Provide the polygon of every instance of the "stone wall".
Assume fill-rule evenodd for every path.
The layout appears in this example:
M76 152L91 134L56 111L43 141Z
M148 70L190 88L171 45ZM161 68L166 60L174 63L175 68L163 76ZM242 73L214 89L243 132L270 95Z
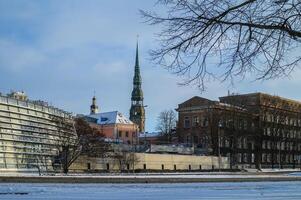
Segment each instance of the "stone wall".
M205 170L218 169L219 167L218 157L210 156L202 156L184 155L162 154L136 153L126 155L124 159L100 158L89 157L85 156L81 156L72 164L70 168L70 172L109 171L134 171L132 170L139 171L196 171ZM221 169L229 169L229 160L225 157L221 157Z

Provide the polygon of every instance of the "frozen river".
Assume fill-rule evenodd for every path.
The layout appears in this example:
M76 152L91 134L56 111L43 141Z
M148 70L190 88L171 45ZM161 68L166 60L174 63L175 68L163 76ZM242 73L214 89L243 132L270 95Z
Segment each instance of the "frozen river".
M175 200L181 199L185 200L204 199L211 199L252 200L256 199L269 200L267 199L280 200L301 199L301 182L247 182L243 183L206 183L176 184L26 184L22 183L18 184L11 184L0 183L0 199L19 199L34 200L32 199L50 200L87 199L92 200L96 199L113 200L121 199L140 200L147 200L151 199L160 200L166 200L170 199Z

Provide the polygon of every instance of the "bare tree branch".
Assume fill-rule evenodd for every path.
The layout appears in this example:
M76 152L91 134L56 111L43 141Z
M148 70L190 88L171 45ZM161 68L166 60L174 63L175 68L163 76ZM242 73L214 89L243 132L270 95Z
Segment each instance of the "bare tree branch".
M301 2L298 0L159 0L157 5L162 5L166 12L166 16L156 14L151 12L141 11L146 23L153 25L159 25L163 28L158 35L160 47L151 51L151 55L154 61L174 73L185 77L183 84L196 84L203 92L205 89L205 83L210 80L231 81L236 78L244 78L251 75L256 80L264 80L287 77L301 61L300 51L301 41Z
M161 132L161 136L166 137L167 141L170 141L171 139L172 130L176 127L176 114L174 110L165 110L161 112L160 113L157 120L157 125L156 129Z

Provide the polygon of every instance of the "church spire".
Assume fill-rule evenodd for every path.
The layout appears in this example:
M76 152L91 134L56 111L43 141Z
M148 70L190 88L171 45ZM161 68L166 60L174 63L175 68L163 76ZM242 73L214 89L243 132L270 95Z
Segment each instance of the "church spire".
M138 47L139 49L138 45L138 41L137 40L136 47L136 57L135 66L135 70L137 68L139 71L139 52Z
M95 95L95 91L94 90L94 95L92 99L92 103L90 107L90 114L92 115L93 114L97 114L99 112L96 99Z
M133 81L134 85L139 86L141 86L142 83L141 78L140 72L139 59L139 53L138 40L137 42L136 47L136 51L135 66L135 70L134 79Z
M131 97L132 105L131 103L130 116L130 120L137 124L139 127L140 132L144 132L145 116L145 112L143 102L143 100L142 81L140 73L139 56L139 51L138 42L137 40L136 49L135 66L133 82L133 89Z

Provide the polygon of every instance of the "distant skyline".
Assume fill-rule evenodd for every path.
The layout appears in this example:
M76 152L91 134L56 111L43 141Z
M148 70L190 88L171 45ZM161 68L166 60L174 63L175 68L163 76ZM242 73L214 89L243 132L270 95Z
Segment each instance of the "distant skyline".
M242 81L236 81L234 87L228 83L211 82L207 83L207 91L203 93L193 86L179 87L176 83L181 82L182 78L172 74L151 62L148 51L157 45L155 32L159 32L159 28L144 24L143 20L139 14L139 9L153 10L156 0L141 1L137 0L126 1L122 0L102 1L92 0L85 1L77 0L67 0L63 1L57 0L46 1L26 0L0 0L0 93L7 93L11 90L24 90L31 99L40 99L48 102L55 106L76 114L89 114L89 109L95 90L99 109L103 112L118 110L129 117L130 102L135 60L136 34L139 34L139 54L145 105L149 105L146 109L146 131L155 131L157 117L160 111L167 109L176 109L178 104L196 95L215 100L220 96L227 95L227 91L238 93L263 92L277 95L296 100L301 100L300 86L301 80L301 71L297 67L290 78L260 82L254 82L252 77Z

